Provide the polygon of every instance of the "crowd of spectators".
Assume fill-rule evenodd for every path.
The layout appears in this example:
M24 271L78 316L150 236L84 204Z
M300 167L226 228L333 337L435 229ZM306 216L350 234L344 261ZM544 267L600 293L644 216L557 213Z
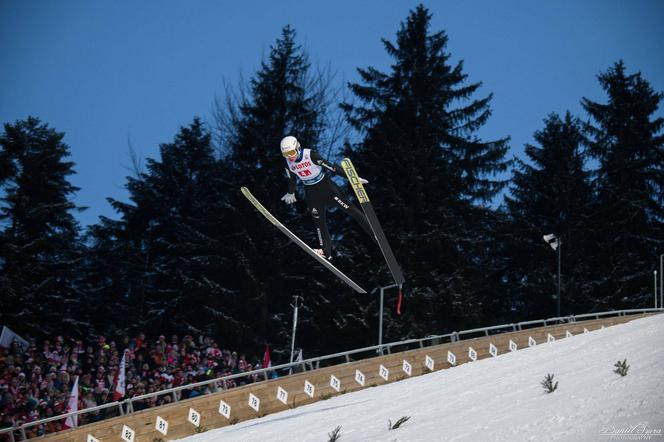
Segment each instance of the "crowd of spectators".
M113 402L116 378L124 350L127 350L125 374L126 385L125 399L184 385L258 369L262 366L258 358L248 361L245 355L222 349L214 339L202 336L195 338L190 335L182 337L174 335L168 339L162 335L155 339L148 339L143 332L133 338L125 337L116 342L101 336L93 342L58 337L38 343L33 340L25 352L16 341L8 348L0 347L0 428L12 427L65 413L75 378L78 377L78 410L86 409ZM29 438L63 430L64 418L25 429ZM172 393L132 402L133 410L137 410L161 405L173 401ZM78 425L118 415L118 406L79 416ZM217 385L179 391L178 399L185 399L216 390ZM257 376L246 376L227 382L226 389L257 381Z

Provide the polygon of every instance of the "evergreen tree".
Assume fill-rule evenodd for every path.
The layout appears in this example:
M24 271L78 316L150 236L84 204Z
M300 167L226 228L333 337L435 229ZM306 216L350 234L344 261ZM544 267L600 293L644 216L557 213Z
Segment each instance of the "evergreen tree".
M58 132L36 118L30 117L14 124L4 124L4 132L0 137L0 165L0 183L4 194L0 211L0 221L3 228L0 238L0 323L6 324L16 331L36 336L53 332L85 332L89 326L78 307L84 302L77 275L82 253L78 236L79 227L71 212L83 208L76 207L70 198L79 189L69 182L68 177L74 173L74 163L66 161L70 148L63 142L64 134Z
M148 159L146 171L130 178L127 185L132 203L111 201L115 209L123 215L120 221L104 220L90 231L90 260L96 271L90 281L91 286L96 288L108 311L107 318L117 318L119 323L108 322L108 326L126 330L151 328L162 332L224 334L229 328L228 321L235 322L227 309L232 309L233 292L225 288L225 259L230 255L221 242L226 234L220 216L224 206L217 162L214 158L209 135L198 118L191 125L180 130L173 142L160 144L160 160Z
M317 93L308 89L310 64L307 55L295 41L296 31L287 25L282 31L281 36L271 48L269 58L261 63L261 68L250 82L251 95L240 104L233 130L224 140L224 147L228 153L227 159L236 172L232 177L249 187L266 191L264 198L269 201L277 201L283 194L282 187L273 184L284 182L284 163L279 150L279 141L286 135L295 134L303 147L313 147L317 145L323 128Z
M143 311L136 307L144 304L137 292L144 294L147 288L139 283L145 279L140 277L139 270L145 269L144 257L139 247L135 246L136 241L132 240L130 232L126 231L124 221L111 219L101 216L98 224L90 226L84 238L87 247L83 268L84 287L91 305L97 314L94 323L95 333L106 335L123 335L130 331L145 331ZM121 204L109 198L112 205Z
M588 298L587 282L590 277L591 264L587 259L588 246L586 238L593 195L590 182L589 172L584 169L585 158L582 149L584 140L582 123L568 112L563 119L554 112L544 120L545 128L534 133L534 139L540 146L527 144L524 150L529 162L517 160L510 190L512 196L505 197L509 222L504 237L505 246L507 286L512 293L511 300L518 318L555 316L556 310L556 300L551 296L557 292L557 264L556 254L542 239L544 234L554 233L562 244L561 255L562 272L561 299L561 314L582 313L593 307Z
M593 121L587 125L590 153L599 164L595 176L597 203L594 210L595 224L593 230L596 248L592 261L597 276L592 280L598 310L628 307L642 307L651 305L652 270L657 267L657 257L664 247L664 136L662 132L664 118L655 116L664 93L656 93L640 73L627 74L624 63L620 61L597 77L608 98L608 103L600 103L584 98L581 103Z
M494 178L493 173L505 171L509 163L503 159L509 145L507 139L486 142L479 139L477 132L489 118L491 94L481 99L472 99L482 83L468 83L462 62L452 65L446 49L448 38L444 31L429 33L431 14L421 5L412 11L397 33L396 44L383 39L387 53L395 60L388 74L374 68L358 69L363 82L349 85L361 105L343 105L350 120L363 136L362 141L348 149L359 173L370 181L369 192L396 255L404 269L408 283L408 304L406 317L395 326L395 338L430 333L479 322L484 299L490 294L495 274L488 260L488 252L494 245L495 216L490 209L482 205L492 199L506 183ZM371 280L376 285L384 285L390 277L384 272ZM378 255L372 262L376 265L383 260ZM356 250L353 256L361 256L361 252Z
M227 256L223 242L225 235L222 213L224 198L221 194L225 187L218 177L217 165L213 155L210 134L202 128L201 121L196 118L190 127L182 129L173 142L160 145L161 161L148 160L148 175L145 180L148 209L141 220L149 219L147 226L148 238L152 238L151 252L154 271L154 299L148 299L150 311L163 314L162 324L166 325L172 321L191 332L218 332L226 329L224 306L228 304L234 293L225 289L225 283L222 276Z

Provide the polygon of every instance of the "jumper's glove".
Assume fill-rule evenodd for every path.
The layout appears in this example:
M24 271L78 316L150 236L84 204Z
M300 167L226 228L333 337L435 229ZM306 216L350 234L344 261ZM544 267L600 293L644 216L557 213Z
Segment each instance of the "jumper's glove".
M290 205L296 202L296 198L294 193L286 193L281 199L281 200Z
M360 177L359 179L360 183L364 185L364 184L368 184L369 183L368 180L364 179Z

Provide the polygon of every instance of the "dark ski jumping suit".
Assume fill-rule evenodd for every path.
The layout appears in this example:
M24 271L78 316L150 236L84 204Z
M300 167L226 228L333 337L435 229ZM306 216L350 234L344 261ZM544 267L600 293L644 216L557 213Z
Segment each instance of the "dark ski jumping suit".
M374 240L374 235L371 228L362 211L344 197L338 186L331 180L326 171L337 175L346 178L340 167L326 161L317 152L310 149L301 149L296 159L292 161L287 158L288 192L294 195L296 183L295 175L304 183L305 196L309 211L315 222L319 242L326 258L331 259L331 240L326 221L326 212L328 207L336 205L342 210L352 216L369 236Z

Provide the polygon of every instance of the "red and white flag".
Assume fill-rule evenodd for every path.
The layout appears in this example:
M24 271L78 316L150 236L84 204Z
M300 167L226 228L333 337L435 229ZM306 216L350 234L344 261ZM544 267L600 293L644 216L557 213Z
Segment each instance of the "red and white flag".
M77 376L73 385L66 410L65 409L65 414L78 411L78 376ZM73 415L66 418L63 428L76 428L78 421L78 415Z
M126 355L127 351L125 349L120 365L119 369L116 373L114 381L115 389L113 395L113 400L117 401L123 397L124 397L126 391L125 388L126 379L125 376L125 371Z
M271 361L270 356L269 347L266 343L265 348L265 350L262 365L263 368L270 368L271 366Z

